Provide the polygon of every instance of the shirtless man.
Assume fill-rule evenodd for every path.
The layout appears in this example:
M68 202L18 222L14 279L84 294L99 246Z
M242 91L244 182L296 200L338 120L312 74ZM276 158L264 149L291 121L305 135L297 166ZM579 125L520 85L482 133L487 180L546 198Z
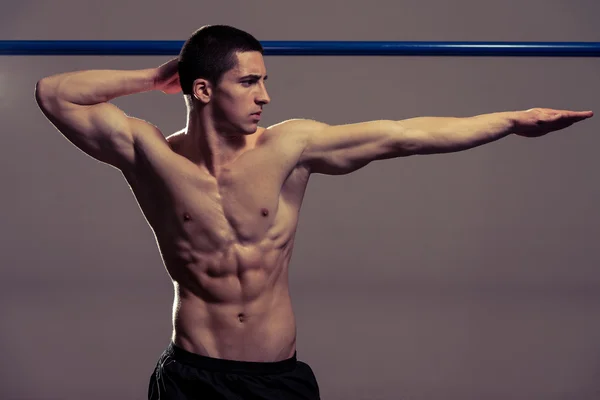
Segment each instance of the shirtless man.
M160 358L151 377L148 396L152 399L319 399L319 387L310 366L296 359L296 327L288 287L288 271L302 199L311 173L338 175L350 173L373 161L405 156L463 151L513 134L535 138L593 116L592 112L576 112L534 108L526 111L492 113L465 118L423 117L400 120L384 120L334 126L311 120L289 120L267 128L259 127L260 114L270 101L266 87L267 73L260 44L252 35L228 26L206 26L195 32L186 42L179 57L156 68L132 71L93 70L61 74L41 79L36 85L36 99L45 116L68 140L91 157L119 169L128 182L155 236L167 271L174 286L173 333L169 345ZM183 92L188 106L187 127L167 137L147 121L129 117L108 101L116 97L158 89L168 94Z

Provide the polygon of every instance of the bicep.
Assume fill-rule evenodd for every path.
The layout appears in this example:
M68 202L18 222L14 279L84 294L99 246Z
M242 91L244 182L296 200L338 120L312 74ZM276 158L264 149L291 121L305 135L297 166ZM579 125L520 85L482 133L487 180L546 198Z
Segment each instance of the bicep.
M126 167L134 162L134 134L130 118L122 111L111 103L102 103L90 106L81 106L64 102L55 98L47 97L36 91L36 99L43 113L54 126L73 144L82 151L93 158L121 169Z
M303 161L308 165L311 172L335 175L350 173L364 166L373 161L405 155L400 145L401 127L395 121L387 120L380 120L351 124L333 126L320 123L314 123L312 128L307 134L306 148L303 154Z

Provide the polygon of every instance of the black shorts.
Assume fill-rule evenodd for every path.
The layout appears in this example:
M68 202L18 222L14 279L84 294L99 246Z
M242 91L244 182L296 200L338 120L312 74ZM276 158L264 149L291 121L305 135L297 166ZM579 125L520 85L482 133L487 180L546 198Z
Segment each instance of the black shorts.
M149 400L263 400L320 400L318 385L315 376L308 364L296 360L296 352L292 358L276 362L254 362L227 360L208 357L189 352L171 343L159 358L156 368L150 379L148 395Z

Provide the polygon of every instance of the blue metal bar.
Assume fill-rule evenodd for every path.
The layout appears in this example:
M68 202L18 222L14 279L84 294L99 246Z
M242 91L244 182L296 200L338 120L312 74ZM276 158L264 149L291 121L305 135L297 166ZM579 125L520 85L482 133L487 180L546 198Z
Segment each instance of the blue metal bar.
M289 55L368 56L392 56L396 55L413 56L520 56L543 57L600 57L600 42L423 42L361 41L262 41L266 55L278 56ZM96 41L84 40L80 41L42 40L0 40L0 55L157 55L177 56L185 41L156 41L124 40Z

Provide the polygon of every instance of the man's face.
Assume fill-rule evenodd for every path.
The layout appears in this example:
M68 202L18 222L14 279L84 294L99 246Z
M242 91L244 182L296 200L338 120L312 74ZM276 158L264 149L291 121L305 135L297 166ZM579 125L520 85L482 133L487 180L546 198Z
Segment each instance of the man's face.
M260 118L256 113L262 111L264 105L268 104L270 100L265 86L266 70L263 57L260 52L236 52L237 65L223 75L213 94L214 108L214 118L217 129L221 132L229 135L250 134L256 132Z

